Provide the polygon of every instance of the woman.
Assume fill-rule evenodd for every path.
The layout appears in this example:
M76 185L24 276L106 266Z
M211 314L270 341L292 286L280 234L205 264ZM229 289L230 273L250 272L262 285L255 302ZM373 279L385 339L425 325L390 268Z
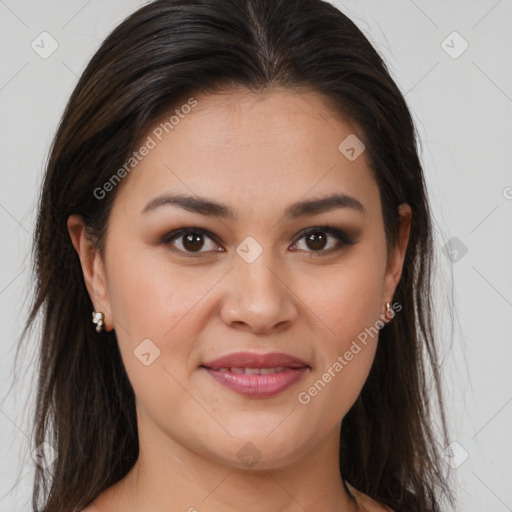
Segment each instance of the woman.
M373 47L353 23L333 6L320 0L158 0L139 9L115 29L93 57L71 96L54 141L43 185L35 241L37 293L28 325L41 313L44 317L34 446L52 447L54 459L37 465L33 499L34 510L51 511L335 511L439 511L445 497L452 501L431 419L425 369L429 363L441 412L443 408L431 319L430 284L433 244L429 209L412 119L402 96ZM447 426L441 413L442 447L447 441Z

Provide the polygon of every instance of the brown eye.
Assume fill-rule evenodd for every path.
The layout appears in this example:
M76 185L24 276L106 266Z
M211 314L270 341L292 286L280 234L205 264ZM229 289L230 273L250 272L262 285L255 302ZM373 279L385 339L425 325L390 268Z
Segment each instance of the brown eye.
M184 228L167 234L162 240L162 244L174 246L173 250L184 253L189 254L209 252L213 251L218 253L222 250L211 236L205 231L199 228ZM206 246L207 250L201 250Z
M311 228L304 233L302 235L295 243L292 250L296 250L297 243L303 239L305 241L306 251L319 256L325 254L329 254L348 245L354 245L358 242L344 232L331 226L321 226L319 227ZM336 242L326 249L329 238L333 238Z
M182 245L188 250L195 252L200 250L204 244L203 235L198 233L189 233L189 234L182 236Z
M315 251L324 249L327 242L327 238L325 234L320 231L315 231L317 232L310 233L306 235L305 240L308 247Z

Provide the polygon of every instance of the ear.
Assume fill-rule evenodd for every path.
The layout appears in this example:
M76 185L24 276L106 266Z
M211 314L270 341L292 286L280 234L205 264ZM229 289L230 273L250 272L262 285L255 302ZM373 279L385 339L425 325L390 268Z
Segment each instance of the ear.
M80 215L72 215L68 218L67 225L72 243L80 259L86 287L92 302L95 311L104 313L105 317L105 331L111 331L113 326L105 269L104 264L99 251L94 245L93 241L88 237L83 219Z
M386 270L384 284L384 291L383 302L391 302L402 273L404 260L409 238L412 217L412 213L410 205L406 203L401 203L398 208L400 217L400 223L398 239L396 244L389 254Z

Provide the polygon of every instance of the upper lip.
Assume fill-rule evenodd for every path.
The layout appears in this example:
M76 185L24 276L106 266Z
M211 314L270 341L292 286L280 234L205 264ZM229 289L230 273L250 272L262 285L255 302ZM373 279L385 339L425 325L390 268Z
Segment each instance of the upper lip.
M276 352L261 354L250 352L238 352L226 355L214 360L203 363L201 366L213 369L228 368L256 368L254 369L264 368L287 367L291 368L310 367L305 361L288 354Z

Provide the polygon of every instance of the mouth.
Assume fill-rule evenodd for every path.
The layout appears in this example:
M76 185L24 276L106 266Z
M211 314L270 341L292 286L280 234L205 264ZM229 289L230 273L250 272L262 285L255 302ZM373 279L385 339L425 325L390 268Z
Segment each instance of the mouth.
M254 398L262 398L274 396L284 391L300 380L312 368L304 361L291 355L280 353L257 354L255 353L241 352L228 355L201 365L204 370L218 383L239 394Z
M221 372L228 372L236 374L255 375L268 375L282 372L291 368L287 367L281 366L280 367L268 368L256 368L234 367L230 367L218 368L218 369L206 367L205 368Z

